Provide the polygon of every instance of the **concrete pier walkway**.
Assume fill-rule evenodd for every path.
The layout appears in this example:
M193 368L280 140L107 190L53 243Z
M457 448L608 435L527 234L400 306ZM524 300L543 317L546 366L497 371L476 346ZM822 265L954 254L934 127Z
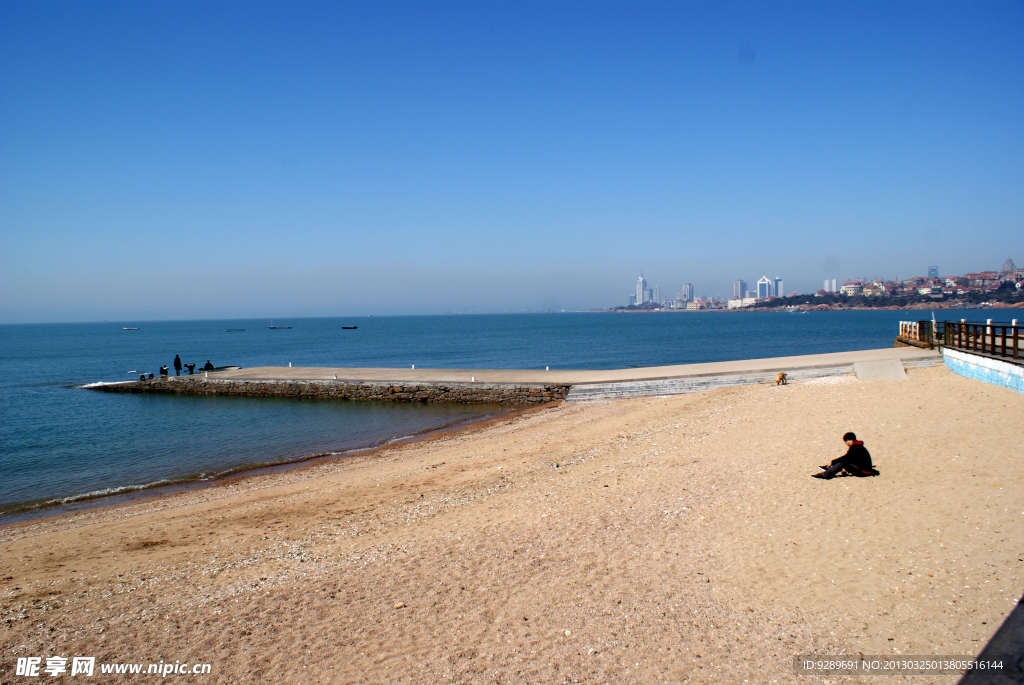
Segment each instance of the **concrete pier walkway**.
M607 370L537 370L287 367L260 367L216 372L209 375L185 376L89 386L93 389L112 392L294 397L441 402L491 402L503 404L533 404L559 400L582 401L626 397L670 395L705 391L710 389L774 382L778 371L785 371L792 380L851 374L856 363L895 362L909 368L943 363L938 352L907 347L859 351L683 365Z
M352 381L460 383L468 382L487 383L501 383L558 384L569 385L664 379L716 374L789 371L817 367L851 366L856 362L899 360L905 363L931 358L941 364L941 355L933 351L914 348L885 348L872 350L681 365L602 370L574 370L428 369L302 367L257 367L216 373L210 376L222 379L255 380L341 380Z

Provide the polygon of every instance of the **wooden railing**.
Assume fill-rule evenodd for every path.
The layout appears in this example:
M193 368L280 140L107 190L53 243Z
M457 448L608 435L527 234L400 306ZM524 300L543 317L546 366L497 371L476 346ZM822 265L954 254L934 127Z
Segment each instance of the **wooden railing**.
M936 338L942 340L942 344L947 347L990 356L1015 360L1024 359L1024 327L1018 326L1015 319L1013 324L952 322L941 322L940 333Z
M931 321L926 320L922 321L901 321L899 325L899 337L904 339L930 343L934 342Z

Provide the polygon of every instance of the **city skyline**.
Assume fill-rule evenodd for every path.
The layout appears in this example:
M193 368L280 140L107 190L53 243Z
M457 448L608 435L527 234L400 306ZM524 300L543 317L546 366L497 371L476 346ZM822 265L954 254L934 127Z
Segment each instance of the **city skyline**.
M825 279L820 289L785 291L785 279L779 276L769 278L765 271L757 281L753 281L753 291L746 279L738 279L732 282L732 297L719 294L701 293L689 281L682 285L677 295L655 300L659 303L690 302L696 300L722 302L740 300L748 304L756 300L799 295L837 294L845 293L844 286L849 284L870 285L882 283L895 285L931 281L951 285L956 283L965 287L970 279L964 276L994 273L1000 274L1013 273L1020 274L1022 270L1016 267L1012 257L1007 257L1000 266L969 270L960 273L940 277L938 265L928 265L925 270L926 275L915 275L902 278L898 276L873 278L862 276L856 277ZM642 271L636 288L639 293L641 284L650 291ZM637 304L636 295L630 295L629 306ZM731 306L740 306L733 302Z
M918 272L938 263L942 273L960 273L1024 253L1024 130L1018 119L1024 107L1024 4L837 2L814 6L747 3L462 4L294 3L187 5L9 1L0 8L0 323L593 309L624 301L621 273L634 280L638 264L669 298L691 282L699 294L728 296L737 277L783 276L789 289L813 293L826 278Z

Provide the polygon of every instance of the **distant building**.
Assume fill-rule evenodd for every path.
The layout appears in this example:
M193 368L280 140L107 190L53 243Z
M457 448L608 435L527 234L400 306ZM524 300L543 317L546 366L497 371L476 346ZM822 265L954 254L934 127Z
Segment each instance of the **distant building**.
M757 299L765 299L772 296L773 282L764 275L757 281L756 288L757 288L756 295Z
M734 282L734 288L733 299L742 299L745 295L747 291L747 283L741 279Z
M660 287L654 286L652 289L652 297L651 301L654 303L659 304L661 303L660 292Z
M637 297L634 293L629 296L629 306L635 306L637 303Z
M642 272L638 279L636 287L636 294L635 296L636 304L642 304L648 301L647 296L648 287Z
M692 302L694 299L694 293L692 284L688 283L683 286L682 299L686 302Z
M777 297L783 297L784 295L783 279L776 277L774 280L774 295Z
M985 272L970 272L965 275L969 282L969 286L979 286L983 287L997 285L1000 281L999 275L995 272L987 271Z
M831 283L831 287L829 291L829 292L834 293L838 292L837 291L837 280L832 278Z
M929 266L927 274L929 278L939 278L939 273L938 266Z
M1001 269L1001 274L1009 274L1017 271L1017 267L1011 258L1008 258L1004 264Z
M841 293L847 296L863 295L864 291L864 286L858 282L843 285Z
M754 305L757 301L757 298L749 297L743 298L732 298L728 300L727 307L731 309L747 307Z

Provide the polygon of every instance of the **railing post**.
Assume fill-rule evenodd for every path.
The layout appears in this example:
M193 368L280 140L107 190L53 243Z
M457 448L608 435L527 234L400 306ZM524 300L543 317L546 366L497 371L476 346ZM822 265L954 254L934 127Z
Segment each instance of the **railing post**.
M1001 327L1001 347L1000 356L1005 357L1006 355L1006 327L1005 325Z

